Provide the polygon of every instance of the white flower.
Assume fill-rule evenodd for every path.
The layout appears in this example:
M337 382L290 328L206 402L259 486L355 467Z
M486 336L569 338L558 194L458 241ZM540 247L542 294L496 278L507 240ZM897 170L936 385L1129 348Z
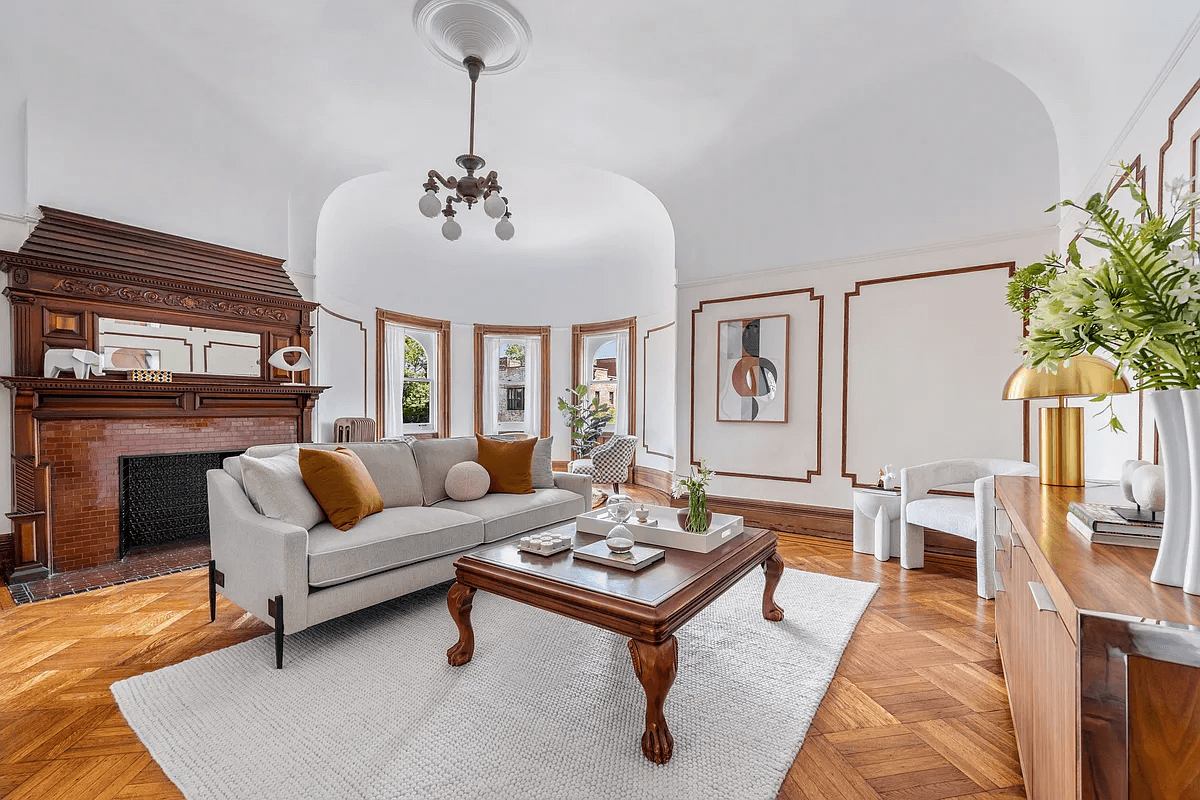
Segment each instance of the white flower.
M1082 236L1089 230L1091 219L1087 218L1080 222L1075 231L1075 236Z
M1166 182L1166 188L1170 191L1171 195L1177 197L1186 189L1190 188L1191 179L1183 176L1179 176Z
M1178 263L1182 266L1187 266L1194 256L1193 252L1186 244L1180 243L1176 243L1170 250L1167 255L1168 261L1173 261Z
M1180 305L1195 301L1200 300L1200 286L1194 284L1192 278L1189 277L1179 284L1177 288L1169 291L1170 295L1176 298Z

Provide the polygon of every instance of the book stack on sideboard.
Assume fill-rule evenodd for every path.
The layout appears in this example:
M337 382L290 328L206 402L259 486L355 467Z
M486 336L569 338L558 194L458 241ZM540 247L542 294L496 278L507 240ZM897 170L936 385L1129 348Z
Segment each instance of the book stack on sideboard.
M1157 550L1140 547L1107 545L1089 541L1068 523L1069 503L1112 503L1111 489L1042 486L1036 477L997 476L996 563L997 567L996 628L1028 797L1032 800L1200 797L1200 598L1149 580Z

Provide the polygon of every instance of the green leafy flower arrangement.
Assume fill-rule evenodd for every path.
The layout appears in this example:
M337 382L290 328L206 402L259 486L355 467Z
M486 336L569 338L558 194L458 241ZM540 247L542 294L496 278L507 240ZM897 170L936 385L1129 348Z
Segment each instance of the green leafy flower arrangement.
M694 468L688 476L676 476L671 489L672 498L680 498L686 494L688 498L688 513L686 529L691 532L700 533L708 529L708 514L706 489L716 471L707 468L705 459L700 459L699 466Z
M1019 346L1027 367L1053 371L1066 359L1084 353L1105 355L1116 363L1117 372L1131 372L1137 389L1199 388L1200 384L1200 268L1197 258L1198 244L1192 237L1192 226L1200 194L1190 190L1190 179L1169 181L1170 210L1161 216L1151 210L1144 192L1131 179L1119 184L1135 200L1139 221L1129 222L1106 199L1130 169L1123 163L1106 193L1096 193L1082 206L1066 199L1046 211L1065 206L1081 209L1087 216L1078 231L1079 237L1103 253L1095 266L1083 266L1076 241L1071 242L1064 257L1052 252L1043 260L1016 272L1008 285L1007 304L1023 316L1029 327ZM1111 429L1124 430L1112 411L1111 398L1095 398L1108 403Z

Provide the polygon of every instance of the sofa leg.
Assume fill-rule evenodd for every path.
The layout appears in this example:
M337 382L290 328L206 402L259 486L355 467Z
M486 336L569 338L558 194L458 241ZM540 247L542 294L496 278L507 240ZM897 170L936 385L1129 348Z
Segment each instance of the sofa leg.
M210 622L214 622L216 618L216 573L215 560L210 560L208 574L208 582L210 609Z
M284 612L283 597L280 593L273 599L268 599L268 613L274 619L275 641L276 669L282 669L283 663L283 645L285 632L284 627Z

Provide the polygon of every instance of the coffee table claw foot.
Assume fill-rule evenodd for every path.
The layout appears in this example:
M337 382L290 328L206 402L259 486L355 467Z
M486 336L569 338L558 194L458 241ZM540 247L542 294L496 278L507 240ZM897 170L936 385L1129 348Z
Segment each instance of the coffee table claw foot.
M641 739L642 751L646 758L657 764L666 764L673 755L673 738L669 730L663 710L666 697L675 679L677 670L677 641L673 636L658 644L632 640L628 642L635 672L645 692L646 698L645 730Z
M774 593L782 575L784 565L780 556L774 552L763 563L766 580L763 597L763 616L766 620L776 622L782 621L784 617L784 610L774 602Z
M459 641L447 651L448 663L452 666L462 666L473 658L474 638L470 615L476 590L455 582L449 590L447 600L450 613L459 631Z

